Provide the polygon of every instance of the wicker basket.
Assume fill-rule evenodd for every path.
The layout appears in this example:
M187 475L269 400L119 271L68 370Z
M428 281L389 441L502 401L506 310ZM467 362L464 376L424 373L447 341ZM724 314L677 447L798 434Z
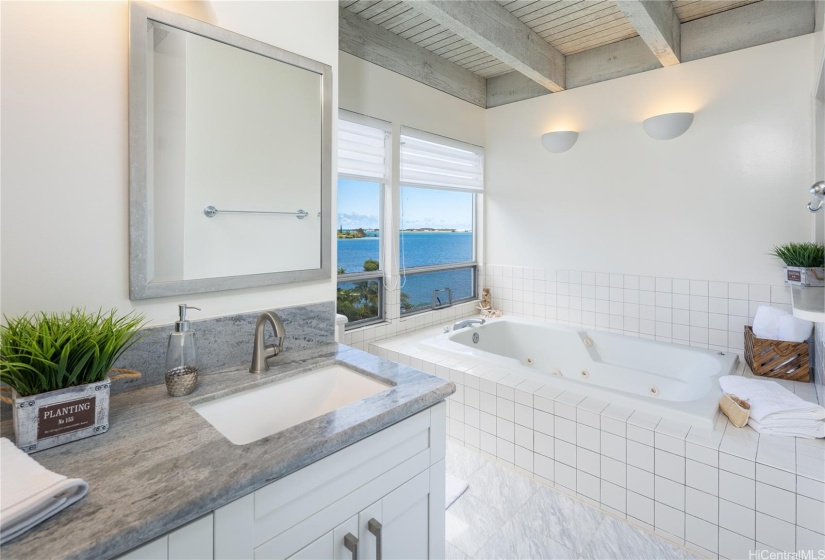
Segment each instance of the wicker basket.
M810 342L791 342L762 339L755 336L751 327L745 325L745 360L755 375L798 381L811 382Z

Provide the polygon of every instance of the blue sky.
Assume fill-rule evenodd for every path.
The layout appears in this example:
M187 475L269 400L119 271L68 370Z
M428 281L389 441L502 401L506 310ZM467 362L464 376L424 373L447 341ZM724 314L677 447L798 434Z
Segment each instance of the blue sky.
M403 187L402 192L402 218L401 229L410 229L428 227L467 230L472 229L472 195L467 193L429 189ZM378 228L379 202L379 184L341 178L338 182L338 225L345 229L364 228Z

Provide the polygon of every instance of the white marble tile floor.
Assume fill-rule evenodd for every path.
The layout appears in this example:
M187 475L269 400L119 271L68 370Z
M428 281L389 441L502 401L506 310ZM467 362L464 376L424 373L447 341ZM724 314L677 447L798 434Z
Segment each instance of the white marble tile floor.
M469 488L446 512L447 559L503 559L536 560L564 559L659 560L696 558L693 554L658 537L611 516L600 510L494 462L452 440L448 440L446 472L469 482Z

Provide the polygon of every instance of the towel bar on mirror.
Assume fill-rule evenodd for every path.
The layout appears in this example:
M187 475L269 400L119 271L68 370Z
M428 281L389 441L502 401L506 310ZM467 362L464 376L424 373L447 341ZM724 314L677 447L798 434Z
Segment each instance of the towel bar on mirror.
M301 220L307 217L309 213L302 209L295 212L262 211L227 210L220 210L213 206L210 205L204 208L204 215L209 218L213 218L218 214L247 214L270 215L285 215L294 216Z

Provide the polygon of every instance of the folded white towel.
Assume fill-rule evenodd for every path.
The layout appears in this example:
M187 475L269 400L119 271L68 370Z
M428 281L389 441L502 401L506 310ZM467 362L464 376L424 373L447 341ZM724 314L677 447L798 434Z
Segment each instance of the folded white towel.
M755 336L759 338L775 340L779 340L779 323L782 316L787 315L787 312L770 306L763 305L758 307L754 319L752 329Z
M719 381L723 392L732 393L750 404L750 417L748 424L757 431L774 435L809 437L823 437L814 435L825 429L819 426L825 418L825 408L802 399L773 381L751 379L739 376L722 376Z
M790 314L786 314L779 318L778 331L778 336L777 340L783 341L800 342L806 341L810 338L813 331L813 323L796 317Z
M787 437L818 438L825 438L825 422L808 420L800 421L796 420L784 421L772 421L767 424L763 424L749 418L748 424L755 430L760 433L774 436Z
M80 479L69 479L46 469L18 448L8 438L0 438L0 489L0 543L4 543L18 536L53 515L84 497L88 490L88 484Z

